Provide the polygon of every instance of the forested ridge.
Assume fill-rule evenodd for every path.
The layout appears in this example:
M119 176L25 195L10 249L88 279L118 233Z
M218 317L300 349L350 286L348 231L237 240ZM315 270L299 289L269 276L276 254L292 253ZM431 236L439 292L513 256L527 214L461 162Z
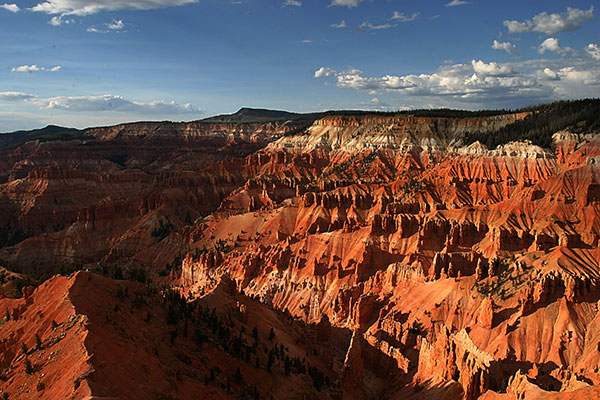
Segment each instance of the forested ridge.
M492 149L500 145L515 141L521 141L528 140L532 143L549 149L552 144L552 135L558 131L566 129L576 133L593 132L600 131L600 99L585 99L581 100L561 101L548 104L539 105L516 110L520 112L528 112L532 113L525 118L492 132L477 132L467 135L466 139L467 145L478 141Z

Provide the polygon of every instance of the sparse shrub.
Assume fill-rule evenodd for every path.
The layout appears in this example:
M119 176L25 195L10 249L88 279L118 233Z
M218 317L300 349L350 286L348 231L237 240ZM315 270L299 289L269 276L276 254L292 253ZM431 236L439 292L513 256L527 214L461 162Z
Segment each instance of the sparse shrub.
M269 372L270 372L275 360L275 353L272 351L270 351L268 355L267 370Z
M234 380L239 383L243 381L243 375L241 373L239 366L238 366L233 376Z
M231 249L231 245L228 244L226 240L224 240L220 239L216 241L214 247L217 252L224 253L228 253Z
M131 268L129 271L129 275L130 279L141 283L145 283L147 280L147 274L146 270L140 267L136 268Z
M26 356L25 361L25 372L27 375L31 375L33 372L33 367L29 359Z
M166 223L162 218L159 222L159 226L155 227L151 232L151 236L157 238L161 240L167 237L171 232L174 228L167 216Z
M201 344L205 343L207 340L207 338L200 329L196 328L194 332L194 341L195 339L196 343Z

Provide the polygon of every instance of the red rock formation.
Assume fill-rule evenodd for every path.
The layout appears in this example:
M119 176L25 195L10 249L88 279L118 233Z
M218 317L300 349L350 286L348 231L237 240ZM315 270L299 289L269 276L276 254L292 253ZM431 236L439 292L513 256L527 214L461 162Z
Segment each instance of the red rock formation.
M553 152L525 143L511 143L490 151L480 144L461 146L466 132L498 128L525 115L511 115L485 118L463 119L396 117L326 117L304 131L276 139L290 129L279 125L253 126L182 124L163 126L159 124L128 125L90 130L91 140L63 143L30 143L5 153L0 190L0 220L7 229L0 258L31 272L52 270L62 264L82 263L89 268L112 263L122 266L126 276L136 277L136 268L144 267L153 281L178 287L188 298L237 297L236 290L297 320L302 333L290 334L283 325L274 335L284 337L299 357L304 344L326 341L315 358L328 378L340 377L340 385L330 385L323 395L402 398L493 398L508 387L506 396L545 395L563 388L576 394L580 381L600 385L599 360L598 284L600 277L600 200L597 137L563 132L556 134ZM236 300L228 303L236 320L251 324L255 317L249 305ZM14 308L14 315L28 314L26 304ZM5 345L9 355L16 344ZM101 311L90 306L90 316ZM350 331L355 335L348 350Z
M360 334L354 330L344 362L341 379L341 389L343 394L343 398L352 399L362 399L366 397L364 390L363 379L363 364L361 348L362 344L362 339Z
M31 296L33 300L27 304L25 299L0 301L0 310L8 309L12 317L0 327L2 335L0 358L3 375L0 390L12 399L103 398L197 398L199 392L208 398L225 399L255 395L279 398L308 394L319 396L306 370L317 371L329 380L333 373L314 354L329 354L343 362L344 353L329 352L322 344L307 343L300 334L309 328L272 311L257 303L221 285L210 295L192 305L195 321L173 314L173 303L141 284L109 280L101 276L82 272L70 278L56 276L38 287ZM233 338L241 338L244 348L255 340L261 351L248 351L249 358L235 354L234 350L222 351L222 346L235 346L236 341L222 337L223 329L231 331ZM262 346L277 347L278 351L270 372L266 371L269 355L262 352ZM290 364L291 371L286 373L286 359L298 359L297 363ZM213 333L214 326L220 326L221 335ZM271 327L277 333L269 339ZM319 381L321 386L328 387L325 382ZM206 343L220 343L218 347ZM28 348L24 353L22 343Z

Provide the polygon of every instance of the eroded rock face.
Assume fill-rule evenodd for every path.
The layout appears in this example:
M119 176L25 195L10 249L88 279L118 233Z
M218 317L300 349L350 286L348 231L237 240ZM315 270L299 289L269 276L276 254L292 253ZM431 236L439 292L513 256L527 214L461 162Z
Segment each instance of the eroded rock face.
M354 398L359 399L365 397L363 379L363 363L361 347L362 345L362 336L356 331L354 331L344 362L341 379L341 388L344 398Z
M333 398L363 378L356 392L365 398L425 396L474 399L511 388L517 397L523 385L550 392L570 383L574 373L580 380L598 384L598 301L600 217L600 170L594 159L600 156L600 142L594 135L555 134L554 152L524 143L512 143L491 151L481 144L462 145L465 133L500 127L524 115L470 119L336 117L319 119L305 131L280 137L291 129L283 126L128 125L90 131L96 139L83 143L30 143L7 153L0 189L1 220L16 233L31 237L0 249L0 258L28 268L37 263L50 271L53 265L80 262L93 269L98 261L132 267L144 266L155 281L176 286L189 298L199 298L218 290L220 281L227 280L230 291L238 291L309 325L310 341L325 336L336 353L348 354L333 361L329 353L321 355L340 381L331 385ZM535 366L539 371L526 382L521 377ZM252 322L252 314L244 312L244 320Z
M136 282L116 281L90 273L81 271L70 277L55 276L36 288L27 299L0 299L0 308L9 310L11 318L0 326L0 363L4 378L0 384L0 390L14 399L161 398L195 399L199 393L209 398L223 399L253 395L278 398L304 396L319 397L331 386L336 374L331 367L321 362L316 354L328 355L332 361L344 362L345 352L332 347L323 336L329 334L324 326L309 326L293 320L237 292L232 281L223 279L209 295L188 304L187 318L180 312L181 301L175 297ZM269 355L262 352L252 353L250 361L223 349L238 341L246 343L254 341L259 345L277 346L276 362L267 369ZM360 340L355 338L348 354L348 371L359 374ZM304 332L315 331L315 341L307 340ZM286 360L294 359L292 373ZM233 338L227 337L226 331L236 332ZM312 383L307 370L317 379ZM348 345L346 338L339 338L341 343Z

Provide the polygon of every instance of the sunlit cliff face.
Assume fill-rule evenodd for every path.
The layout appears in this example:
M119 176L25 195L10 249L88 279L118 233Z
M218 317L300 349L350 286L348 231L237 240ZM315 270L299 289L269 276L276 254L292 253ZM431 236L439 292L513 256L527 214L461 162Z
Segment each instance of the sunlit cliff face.
M0 254L2 261L40 277L59 271L69 273L73 264L116 278L149 279L157 285L167 285L204 307L216 307L236 332L245 326L241 337L251 343L251 328L258 325L261 338L268 341L270 326L277 326L277 340L289 348L289 357L306 357L323 375L285 374L285 357L267 374L268 353L248 357L241 357L241 374L262 393L284 395L263 382L275 382L294 391L305 387L318 398L334 396L404 398L517 398L524 395L551 396L553 391L583 389L589 397L598 381L597 362L598 242L600 231L598 216L600 140L593 133L556 132L551 150L522 141L509 143L492 150L478 142L468 145L465 137L471 132L493 131L527 115L523 113L473 118L355 117L324 117L298 129L282 124L244 126L132 125L90 130L87 138L64 142L31 142L5 152L0 189L4 223L12 229ZM35 331L52 336L52 328L28 324L52 284L69 291L77 315L90 318L85 348L102 358L106 348L93 346L94 338L117 333L94 330L99 313L120 324L114 303L133 312L122 324L122 332L130 332L147 317L141 304L112 300L121 284L86 272L70 279L54 278L19 300L1 300L23 317L6 324L7 349L15 354L4 362L17 366L20 341L31 342ZM164 322L169 309L155 306L144 334L161 344L167 331L182 337L185 321ZM212 367L177 367L185 377L200 368L207 374L231 355L227 342L205 354ZM168 374L173 361L160 359L166 348L143 355L148 370ZM217 380L179 380L175 371L174 387L211 387L217 397L225 395ZM87 393L111 393L111 379L97 383L100 375L89 374ZM77 308L94 281L102 282L97 304ZM160 293L147 293L146 303L161 302ZM133 353L140 343L133 339L122 345ZM240 394L253 387L235 383L233 391ZM196 329L211 339L210 327L199 324ZM197 345L185 339L185 356ZM128 284L130 292L143 291L143 285ZM157 392L168 393L169 388L156 386ZM122 381L123 389L135 384Z

